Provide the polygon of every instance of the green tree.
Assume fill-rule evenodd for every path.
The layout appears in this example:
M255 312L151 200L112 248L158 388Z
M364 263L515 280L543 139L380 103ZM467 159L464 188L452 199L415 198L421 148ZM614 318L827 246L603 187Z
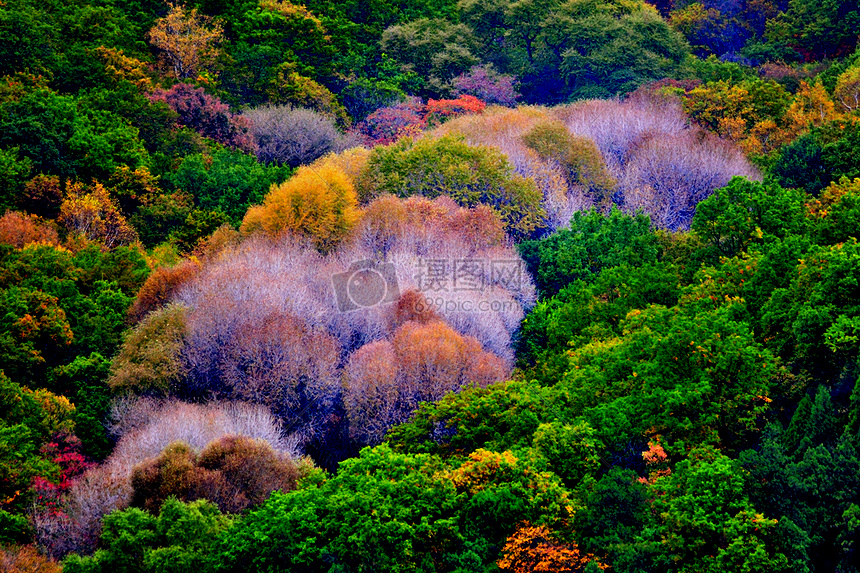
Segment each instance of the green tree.
M758 182L736 177L698 205L692 224L692 230L700 236L722 256L734 256L756 244L767 242L793 235L804 235L809 229L809 221L806 217L805 204L809 197L793 189L785 189L774 182Z
M473 207L478 204L485 204L500 214L509 234L519 238L526 237L540 227L543 214L540 192L534 183L514 173L513 168L501 152L491 147L468 145L462 136L452 135L439 138L424 138L417 141L407 138L387 147L376 147L369 158L367 166L358 184L360 199L365 200L387 193L401 197L417 195L432 198L446 194L463 207Z
M63 561L63 570L72 573L142 573L146 571L157 571L167 573L191 573L195 571L210 570L215 565L212 550L219 535L231 526L232 519L221 514L216 506L204 500L200 500L186 504L171 498L164 503L157 517L136 508L113 512L104 518L101 536L101 547L91 556L70 555Z
M777 521L757 512L744 492L744 479L739 462L708 448L691 451L689 458L678 463L670 475L658 478L649 489L654 497L655 513L658 517L656 527L647 531L643 537L652 543L649 556L657 570L673 569L679 571L738 571L763 572L788 570L788 560L775 544L774 535Z
M525 241L520 244L519 250L543 297L551 296L573 281L582 280L588 283L592 282L604 268L624 264L636 266L657 261L658 251L657 237L650 232L650 219L644 213L630 217L614 207L607 217L594 210L574 213L569 226L548 237L535 241Z

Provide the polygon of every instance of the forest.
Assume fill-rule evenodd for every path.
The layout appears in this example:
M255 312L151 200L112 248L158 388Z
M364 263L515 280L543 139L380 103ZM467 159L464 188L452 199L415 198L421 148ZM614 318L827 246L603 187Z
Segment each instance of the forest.
M860 5L854 0L189 0L0 0L0 571L12 573L386 572L517 573L744 572L859 573L860 557Z

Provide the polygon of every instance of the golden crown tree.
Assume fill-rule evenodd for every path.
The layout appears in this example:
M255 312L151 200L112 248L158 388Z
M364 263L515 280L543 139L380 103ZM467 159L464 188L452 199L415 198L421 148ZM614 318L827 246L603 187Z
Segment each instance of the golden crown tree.
M351 230L357 219L357 198L352 182L342 170L331 164L325 163L314 167L301 166L291 179L279 185L273 185L262 205L251 207L243 220L241 231L246 234L261 232L274 237L286 232L310 238L320 252L327 252L334 248Z
M149 41L156 48L161 51L164 58L172 67L176 77L182 79L194 76L203 69L210 65L217 55L217 46L223 39L223 29L219 23L204 15L199 14L196 8L188 9L180 4L168 4L171 8L166 16L157 20L154 27L149 31Z

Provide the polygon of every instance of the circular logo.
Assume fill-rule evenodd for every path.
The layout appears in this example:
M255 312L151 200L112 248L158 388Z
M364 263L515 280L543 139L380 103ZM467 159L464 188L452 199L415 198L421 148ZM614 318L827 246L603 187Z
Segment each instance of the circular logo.
M347 293L350 299L356 306L365 307L375 306L383 301L387 292L387 284L385 278L377 271L373 269L361 269L351 275L347 284Z

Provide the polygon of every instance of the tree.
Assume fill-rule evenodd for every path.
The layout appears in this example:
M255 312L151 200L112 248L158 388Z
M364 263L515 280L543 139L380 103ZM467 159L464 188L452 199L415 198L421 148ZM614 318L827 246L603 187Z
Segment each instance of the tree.
M513 573L528 573L546 571L561 573L581 573L585 571L588 564L594 561L597 565L596 571L607 569L596 561L593 555L582 553L575 543L565 543L557 539L551 530L545 526L531 526L527 524L517 529L515 533L507 539L502 551L503 555L497 564L501 570Z
M543 212L540 202L540 193L535 184L514 173L513 168L501 152L488 146L470 146L462 136L449 135L438 138L425 138L415 141L408 138L387 147L378 147L373 150L366 171L358 185L363 199L387 193L402 197L416 195L432 198L446 194L463 207L472 207L480 203L487 205L500 214L509 234L519 238L526 237L540 226Z
M855 32L860 21L860 14L855 3L849 0L833 0L826 2L812 2L808 0L789 0L788 9L767 22L766 36L772 42L778 45L785 45L796 50L806 61L843 57L851 53L857 45L857 36Z
M239 225L249 205L261 203L272 185L280 184L290 176L290 169L285 166L279 167L275 165L265 166L257 162L254 156L235 150L221 149L209 155L194 155L185 157L175 171L165 176L164 182L175 189L190 193L194 197L196 205L205 210L221 212L228 216L231 223L235 226Z
M407 321L396 330L391 341L375 342L364 346L351 355L347 368L347 386L344 397L345 405L350 422L350 433L364 443L372 444L381 441L386 431L395 424L405 422L421 402L437 400L449 392L456 392L468 384L483 386L502 380L507 374L507 367L501 359L483 350L476 339L460 335L439 319L424 323Z
M838 77L834 93L834 97L844 108L849 113L856 112L860 107L860 64L856 64L849 68Z
M131 478L133 493L131 505L155 512L171 497L184 501L203 499L216 504L223 513L240 513L263 503L272 491L286 492L294 489L303 472L297 463L282 452L277 452L267 442L242 436L226 436L210 443L198 453L182 442L173 442L155 458L148 459L135 466Z
M517 99L521 97L515 87L515 77L508 75L500 74L490 65L484 65L474 67L456 77L452 81L453 91L455 96L471 95L485 102L489 105L501 105L514 108Z
M179 123L197 131L201 134L227 146L250 152L254 150L254 144L248 132L248 122L241 116L230 112L229 107L217 98L206 93L203 87L196 88L189 84L180 82L172 86L169 90L157 89L149 97L152 102L163 101L179 115Z
M689 458L678 463L671 474L657 479L651 489L658 517L656 528L644 536L653 544L651 559L655 567L675 566L680 571L710 571L741 570L766 572L787 570L788 560L776 545L774 538L777 521L757 512L744 492L744 480L741 474L740 463L709 449L691 451Z
M805 210L806 196L798 191L784 188L773 182L760 183L742 178L734 178L727 186L717 190L713 195L699 204L692 225L692 230L714 247L724 256L735 256L755 243L771 241L793 235L801 235L807 232L809 224Z
M352 183L340 169L331 165L323 165L316 169L304 166L299 168L289 180L277 186L273 185L262 205L250 208L244 218L241 229L243 233L263 232L271 236L278 236L284 233L291 233L309 238L321 252L329 251L344 239L356 221L356 196Z
M157 517L139 509L133 508L115 512L104 518L104 526L101 535L101 548L91 556L71 555L63 561L63 570L72 573L132 573L151 570L178 573L183 571L206 570L214 565L211 553L219 534L231 527L233 519L218 512L217 505L201 500L186 504L170 498L164 503Z
M172 305L148 315L128 334L119 353L113 360L108 385L116 391L129 391L137 393L152 393L167 394L185 372L185 368L180 359L180 352L183 346L185 331L185 309L177 305Z
M596 205L604 209L611 201L611 196L616 187L617 183L607 170L596 144L590 138L571 134L562 122L547 122L537 124L523 136L523 142L545 159L557 162L565 172L569 184L585 187Z
M30 174L32 169L32 162L27 157L23 158L19 157L20 148L13 148L0 150L0 209L8 209L14 206L23 189L24 183Z
M474 53L476 43L472 31L464 24L454 24L446 20L422 18L408 23L392 26L386 29L380 41L382 49L404 64L409 64L421 77L428 78L428 93L432 95L445 95L448 90L448 83L455 77L466 72L479 63Z
M337 152L341 151L343 137L338 131L332 119L312 110L284 105L266 105L247 110L243 115L250 124L250 132L255 142L257 159L262 163L287 166L291 168L310 163L332 151Z
M69 186L66 197L61 206L59 220L70 232L91 241L99 241L108 249L131 243L137 240L137 234L120 212L118 206L109 196L107 191L102 184L97 183L90 189L79 183L75 183Z
M625 263L636 266L656 261L658 252L656 238L651 232L649 217L640 213L633 217L624 214L614 207L607 217L595 210L575 213L568 228L540 240L522 242L519 248L529 271L534 277L543 297L551 296L575 280L593 281L603 269Z
M216 48L223 38L223 30L220 24L198 13L196 8L187 9L184 5L167 3L170 9L165 17L156 20L155 26L148 33L149 43L162 52L176 77L181 80L195 77L201 72L207 71L218 54Z
M56 227L48 222L35 215L29 215L16 211L8 211L0 219L0 243L6 243L22 249L28 243L38 243L58 245L59 241Z

